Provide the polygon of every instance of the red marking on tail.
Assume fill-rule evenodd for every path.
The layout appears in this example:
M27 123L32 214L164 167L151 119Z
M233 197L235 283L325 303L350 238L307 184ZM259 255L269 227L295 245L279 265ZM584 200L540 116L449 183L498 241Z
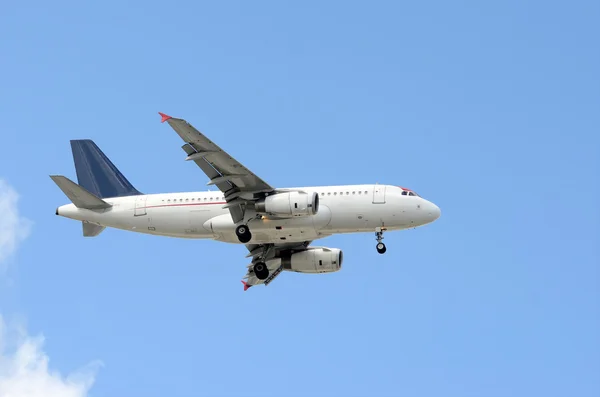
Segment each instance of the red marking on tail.
M252 285L248 285L247 282L246 282L242 280L241 281L244 285L244 291L248 290L251 286Z
M163 123L168 120L172 118L172 117L161 112L158 112L161 117L162 117L161 122L162 123Z

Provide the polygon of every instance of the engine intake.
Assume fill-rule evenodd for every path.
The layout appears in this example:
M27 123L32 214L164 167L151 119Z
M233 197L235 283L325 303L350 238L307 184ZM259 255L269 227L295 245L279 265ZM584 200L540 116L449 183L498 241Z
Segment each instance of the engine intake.
M343 258L343 253L340 249L334 248L324 248L310 248L305 251L297 252L287 256L282 256L282 265L285 270L303 273L324 273L335 272L341 269Z
M319 198L318 193L314 192L310 193L298 191L278 193L266 197L256 202L255 207L256 212L283 217L300 217L313 215L317 214L319 206Z

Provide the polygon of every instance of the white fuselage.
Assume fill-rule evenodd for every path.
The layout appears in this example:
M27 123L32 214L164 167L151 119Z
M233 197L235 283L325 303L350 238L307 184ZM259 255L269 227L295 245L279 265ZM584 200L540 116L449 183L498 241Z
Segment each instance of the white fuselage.
M254 209L246 210L245 220L251 219L248 225L252 232L252 240L248 243L276 243L308 241L339 233L370 232L382 227L388 230L409 229L432 222L440 216L440 210L436 205L416 195L409 195L400 187L388 185L349 185L343 186L308 187L292 189L318 193L320 201L319 212L315 215L282 219L263 217L256 220ZM69 218L103 226L149 234L184 238L211 239L239 244L229 210L224 207L226 203L220 191L139 195L104 199L113 207L103 210L90 210L78 208L71 204L57 208L57 214Z

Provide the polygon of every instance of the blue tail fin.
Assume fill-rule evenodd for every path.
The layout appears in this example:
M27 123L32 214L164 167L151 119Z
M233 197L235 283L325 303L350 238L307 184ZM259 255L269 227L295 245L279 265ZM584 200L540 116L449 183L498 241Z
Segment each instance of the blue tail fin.
M131 184L92 140L71 140L71 146L79 185L83 187L91 193L101 198L129 196L142 194L131 185Z

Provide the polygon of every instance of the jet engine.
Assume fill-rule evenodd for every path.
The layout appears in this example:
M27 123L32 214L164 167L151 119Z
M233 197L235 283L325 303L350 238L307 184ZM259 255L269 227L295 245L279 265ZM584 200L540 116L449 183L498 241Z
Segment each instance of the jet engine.
M319 206L319 198L318 193L314 192L310 193L299 191L277 193L266 197L256 202L255 207L256 212L281 217L303 217L317 214Z
M335 272L341 269L343 258L343 252L339 249L322 247L318 248L317 247L306 250L282 256L282 265L285 270L303 273L324 273Z

